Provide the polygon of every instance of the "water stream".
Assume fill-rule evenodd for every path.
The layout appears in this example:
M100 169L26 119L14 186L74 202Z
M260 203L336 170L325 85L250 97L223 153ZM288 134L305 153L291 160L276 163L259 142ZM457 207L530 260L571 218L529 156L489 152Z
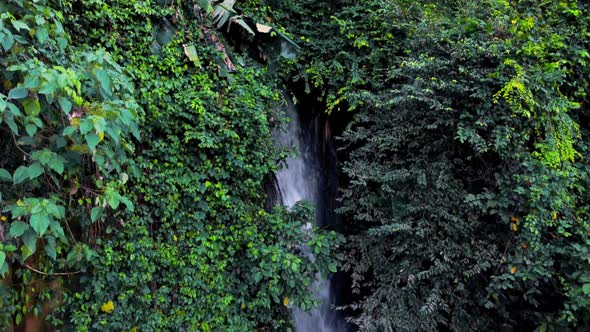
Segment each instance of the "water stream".
M322 208L320 187L322 174L321 170L318 144L312 123L301 123L295 106L289 103L286 109L286 114L291 120L286 129L276 135L277 143L282 146L293 147L299 152L299 156L285 160L287 166L276 174L279 189L283 204L291 208L296 202L303 200L315 203L316 207L316 221L321 211L317 210ZM319 307L308 313L295 307L293 314L296 332L338 332L347 330L339 326L339 320L330 306L334 298L330 291L330 280L318 277L312 288L316 290L316 295L321 303Z

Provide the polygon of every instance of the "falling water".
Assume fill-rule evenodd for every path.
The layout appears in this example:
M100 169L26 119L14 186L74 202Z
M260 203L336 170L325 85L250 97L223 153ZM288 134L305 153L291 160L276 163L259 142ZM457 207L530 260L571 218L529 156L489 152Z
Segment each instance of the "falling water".
M291 208L296 202L303 200L313 202L317 204L320 200L319 188L321 172L317 145L317 141L313 139L312 128L303 128L293 104L289 103L286 112L291 120L286 129L277 134L276 140L281 146L294 148L299 152L298 156L286 160L286 167L276 174L283 204ZM316 295L321 304L309 313L295 307L293 314L296 332L338 332L346 330L338 325L338 320L331 309L330 279L322 279L319 275L312 288L316 291ZM307 228L312 227L308 223Z

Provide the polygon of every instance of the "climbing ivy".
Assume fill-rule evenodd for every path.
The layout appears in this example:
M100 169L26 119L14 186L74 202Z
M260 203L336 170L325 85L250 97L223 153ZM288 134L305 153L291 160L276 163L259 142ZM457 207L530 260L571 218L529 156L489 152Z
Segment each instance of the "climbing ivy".
M279 124L282 94L273 75L243 54L243 62L236 61L238 54L220 31L216 32L209 18L191 3L130 1L85 1L81 3L66 3L70 20L67 28L78 32L76 44L103 47L111 53L137 85L136 99L146 112L142 127L142 142L135 157L140 172L131 176L127 186L136 210L116 222L104 225L97 243L98 258L90 262L91 274L83 276L58 317L77 330L221 330L244 331L262 328L277 330L291 325L290 309L294 304L307 310L315 304L310 287L317 274L335 270L336 266L330 254L332 246L340 241L334 233L309 233L300 226L311 218L312 210L304 205L289 213L282 208L264 209L266 200L265 179L279 168L283 154L272 142L271 130ZM316 254L313 260L300 249L307 244Z

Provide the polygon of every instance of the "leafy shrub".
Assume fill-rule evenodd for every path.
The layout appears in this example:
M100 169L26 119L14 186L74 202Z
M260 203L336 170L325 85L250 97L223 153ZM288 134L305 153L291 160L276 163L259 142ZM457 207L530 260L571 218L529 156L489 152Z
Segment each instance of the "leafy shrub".
M588 39L588 6L584 2L480 1L419 2L402 0L385 2L299 1L283 4L281 20L301 34L307 48L296 70L327 110L357 110L342 139L343 170L348 178L342 192L342 212L348 219L351 236L345 251L357 299L349 308L354 310L351 319L363 330L477 330L507 327L529 330L548 324L584 324L588 320L587 273L588 228L587 217L587 147Z
M89 244L89 234L77 230L88 228L97 218L112 217L121 202L131 211L134 205L124 195L128 169L134 164L127 157L135 150L129 139L132 134L137 138L139 134L136 123L140 110L133 96L133 85L108 53L70 45L70 36L63 27L63 14L51 8L46 1L14 1L1 4L0 29L1 58L0 123L0 191L1 217L0 232L0 273L4 278L1 300L2 325L9 325L10 316L14 315L17 326L27 313L41 314L44 298L50 296L46 281L54 274L66 274L83 272L87 261L95 259L96 253Z

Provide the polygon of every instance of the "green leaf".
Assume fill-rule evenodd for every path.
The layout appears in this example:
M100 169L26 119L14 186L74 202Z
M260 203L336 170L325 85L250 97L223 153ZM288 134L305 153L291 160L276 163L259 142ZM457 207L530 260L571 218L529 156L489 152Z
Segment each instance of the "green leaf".
M97 117L94 118L94 129L95 129L97 133L104 133L105 130L107 126L106 120L102 117L97 116Z
M43 43L49 38L49 35L47 29L43 27L41 27L36 30L35 35L40 43L42 44Z
M328 266L329 271L333 273L336 273L337 271L337 264L335 263L329 263Z
M29 176L29 172L27 167L25 166L19 166L16 170L13 175L13 182L14 184L18 184L22 182L28 178Z
M46 19L41 15L35 15L35 21L37 24L38 25L44 25L46 23Z
M195 66L200 68L201 67L201 63L195 47L194 45L184 45L184 51L186 56L192 61Z
M30 98L23 101L22 104L27 115L36 117L40 112L40 104L38 100L33 98Z
M73 266L82 259L82 256L79 247L73 247L68 254L66 260L69 267Z
M54 261L56 258L56 242L54 237L50 236L48 238L47 236L47 241L45 243L44 250L48 256L52 258Z
M140 140L140 133L138 129L136 124L134 123L133 122L130 126L131 132L134 137L138 140Z
M11 223L10 234L12 237L17 237L22 235L25 231L29 229L29 225L27 223L19 221L16 221Z
M22 99L27 97L29 93L27 89L22 87L18 87L10 90L8 96L9 99Z
M52 157L52 152L47 149L43 149L42 151L34 151L32 154L32 160L36 160L41 162L42 165L47 165L50 161Z
M39 76L37 75L27 75L23 83L23 87L30 89L35 89L39 87L40 81Z
M88 246L84 246L84 252L86 260L89 261L94 257L98 258L99 256L96 252L89 247Z
M28 169L28 173L29 179L33 180L34 179L44 173L44 169L40 163L38 162L34 162Z
M14 114L10 112L5 112L4 115L5 115L4 119L10 128L13 133L17 135L19 134L18 127L14 119Z
M6 257L6 256L5 252L1 251L0 252L0 266L3 265L4 265Z
M50 95L55 92L58 87L57 86L54 82L50 81L44 81L43 83L42 81L40 88L38 92L39 94Z
M65 136L69 136L74 133L77 129L76 127L68 126L63 131L62 135Z
M117 193L113 191L111 191L107 193L107 201L109 205L111 208L116 209L117 209L120 203L120 195Z
M41 119L37 117L35 118L33 118L32 121L38 128L43 128L43 123Z
M50 224L50 230L53 235L58 237L59 238L61 242L65 243L69 243L68 242L63 229L59 223L58 221L52 220Z
M58 43L59 48L62 50L64 50L66 47L68 43L67 39L62 37L61 37L56 38L56 39Z
M6 261L4 264L0 266L0 276L4 277L9 271L9 267Z
M93 133L85 136L88 147L93 151L95 150L97 145L99 142L99 136Z
M51 160L51 161L48 165L49 168L53 170L59 174L62 174L64 170L64 164L61 157L57 155L55 155Z
M122 196L121 195L120 200L127 208L130 212L133 212L134 210L134 205L132 203L127 197Z
M48 213L52 216L56 218L64 218L65 216L65 209L63 206L57 205L53 203L50 203L46 205L46 209Z
M43 213L34 214L31 216L30 223L32 227L39 236L43 236L47 230L51 221L49 217L46 213L42 212Z
M82 135L84 135L88 133L94 126L93 121L90 119L85 119L81 122L80 126L80 130Z
M584 284L582 288L585 295L586 295L590 294L590 283L586 283L588 284Z
M6 169L0 168L0 181L9 182L13 181L12 180L12 177L8 171Z
M92 222L94 222L100 218L100 217L103 213L103 208L101 207L93 207L91 211L91 218Z
M199 0L198 3L199 7L203 10L208 14L210 14L214 12L213 8L209 2L209 0Z
M27 230L22 237L24 243L28 251L25 255L23 255L25 259L33 254L36 250L36 244L38 237L36 232L32 230Z
M105 95L109 96L112 94L111 87L111 81L109 76L105 69L96 69L95 72L96 77L100 83L102 90L107 94Z
M6 33L4 33L0 31L0 43L6 52L10 50L14 44L14 38L12 34L10 31L6 31Z
M12 23L15 29L20 32L21 29L24 29L28 31L30 30L30 27L24 22L17 20L16 20L12 22Z
M62 175L64 169L64 165L62 157L56 153L47 149L43 149L42 151L36 151L32 153L32 159L37 160L44 166L53 170Z
M66 97L59 97L58 100L58 102L64 113L69 114L72 108L72 102Z
M36 134L37 130L37 126L33 124L27 124L25 127L26 131L29 136L34 136Z

